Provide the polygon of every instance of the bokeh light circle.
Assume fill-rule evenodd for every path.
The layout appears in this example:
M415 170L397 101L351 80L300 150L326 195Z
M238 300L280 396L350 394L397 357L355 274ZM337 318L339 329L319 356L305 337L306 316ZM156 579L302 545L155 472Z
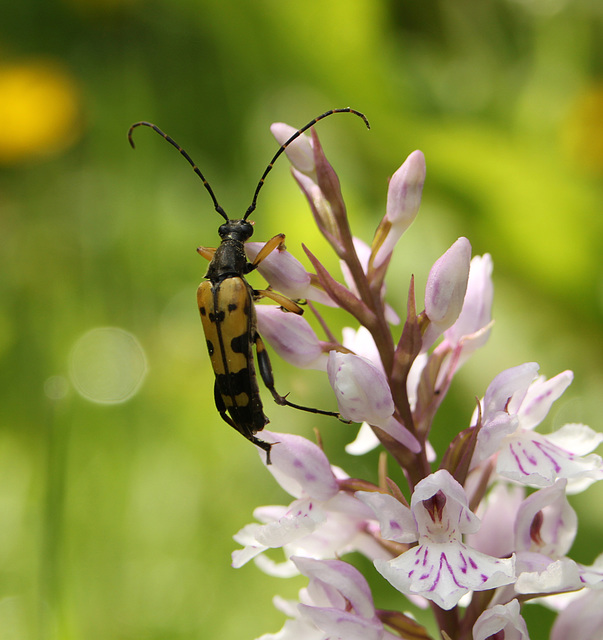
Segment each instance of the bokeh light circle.
M87 332L78 339L71 350L69 366L69 375L73 385L80 395L94 403L113 404L124 402L132 397L141 387L147 372L147 360L143 349L134 335L120 328L112 327L98 327Z

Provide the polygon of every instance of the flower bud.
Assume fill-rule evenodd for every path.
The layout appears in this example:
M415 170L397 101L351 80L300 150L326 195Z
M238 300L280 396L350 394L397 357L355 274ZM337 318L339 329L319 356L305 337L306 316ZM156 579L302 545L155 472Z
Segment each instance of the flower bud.
M334 497L338 491L338 484L327 457L320 447L308 440L298 435L272 432L265 430L261 434L269 442L273 444L272 457L273 464L267 468L283 489L296 498L309 497L316 500L328 500Z
M422 350L427 350L439 336L455 322L461 311L467 287L471 256L471 246L467 238L461 237L435 262L430 271L427 282L425 293L425 311L430 322L424 334Z
M307 289L310 285L311 277L302 264L290 253L284 249L276 249L264 258L258 267L260 273L274 289L293 299L307 297ZM250 262L254 259L265 244L261 242L247 242L244 247Z
M417 215L420 204L426 172L425 157L419 149L411 153L399 169L395 172L390 181L387 198L386 215L377 231L373 245L373 252L377 251L373 263L376 268L390 255L399 239L412 223Z
M373 425L379 425L386 422L392 415L395 407L387 381L382 371L367 359L353 354L347 354L331 351L329 355L327 370L330 382L337 399L340 414L344 419L359 422L365 421Z
M301 135L295 140L289 144L285 150L287 156L292 165L302 173L312 175L315 171L315 166L312 139L306 135ZM293 127L284 123L273 123L270 128L273 135L281 146L292 136L298 131Z
M267 305L257 305L256 310L258 329L260 333L266 340L283 359L297 367L324 370L326 366L327 356L323 353L320 341L308 322L301 316L294 313L284 313L280 307Z

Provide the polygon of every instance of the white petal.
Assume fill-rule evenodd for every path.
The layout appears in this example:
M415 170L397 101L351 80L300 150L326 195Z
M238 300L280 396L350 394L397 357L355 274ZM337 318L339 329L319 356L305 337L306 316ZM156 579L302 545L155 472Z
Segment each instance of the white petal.
M260 526L255 533L257 542L261 545L270 548L279 548L298 539L306 536L313 532L327 517L317 504L307 500L299 500L292 503L291 508L287 515L277 521Z
M442 536L448 534L454 537L458 537L460 533L468 534L476 532L479 528L479 519L469 510L467 498L464 488L452 476L448 471L440 469L419 482L416 486L411 499L411 509L418 526L419 534L423 535L426 530L433 531L433 523L422 502L431 498L440 491L446 496L446 502L442 518L443 524L449 524L442 532Z
M340 609L315 607L300 604L299 608L302 615L310 620L326 634L325 638L345 638L345 640L381 640L383 636L383 624L375 617L368 619Z
M553 557L560 557L565 555L571 547L575 538L578 523L576 513L567 500L565 493L566 479L560 479L554 485L540 490L533 493L524 500L518 510L515 522L515 550L535 551ZM537 516L541 519L537 534L538 544L534 540L533 522Z
M547 415L554 401L562 395L573 379L573 373L567 370L548 380L540 378L535 381L530 385L518 411L522 428L526 429L530 429L539 424Z
M494 378L488 387L483 402L483 415L485 424L496 412L506 411L511 398L516 399L521 403L532 381L536 378L539 366L537 363L526 363L503 371Z
M594 450L603 440L603 433L595 431L589 427L583 424L571 423L563 426L556 431L546 435L548 440L557 446L579 456L583 456Z
M518 601L515 599L504 605L496 605L488 609L481 614L474 625L472 630L473 640L486 640L493 637L499 637L499 634L507 640L529 640L529 636L527 626L525 621L520 614L520 606Z
M381 531L381 536L386 539L404 543L415 542L418 538L416 523L410 509L400 503L397 499L390 495L377 492L372 492L358 491L354 495L371 508L379 522Z
M350 606L356 614L369 619L375 615L375 611L371 591L363 575L354 566L339 560L318 560L309 558L291 557L292 561L296 564L300 572L312 580L317 580L328 585L330 588L334 589L342 596L346 606Z
M250 524L233 536L235 540L241 544L247 545L243 549L239 549L232 552L231 556L232 560L232 567L239 568L257 556L265 551L267 547L260 545L255 539L254 533L262 525Z
M342 331L343 340L341 344L357 355L366 358L383 371L383 367L378 350L373 337L366 327L361 326L356 330L350 327L344 327Z
M267 557L264 553L254 558L254 564L264 573L271 576L281 578L291 578L299 575L299 571L292 561L288 560L278 563Z
M603 462L600 457L594 454L583 457L579 457L553 444L545 437L535 432L529 431L509 438L498 457L497 472L502 476L529 486L540 487L551 486L557 478L576 479L580 480L589 479L593 481L600 479Z
M550 562L544 571L536 572L523 572L519 575L515 584L515 589L517 593L525 594L544 593L556 593L562 591L568 591L578 589L584 586L581 577L579 567L574 561L568 558L562 558L562 559Z
M372 428L365 422L363 422L357 435L355 440L345 446L345 451L351 455L363 455L376 448L381 443Z
M464 338L472 335L484 328L491 322L491 312L493 296L492 271L492 258L488 253L481 256L474 256L471 261L466 293L464 299L462 309L456 322L445 333L447 340L454 345L459 343ZM471 350L475 350L486 342L489 336L490 330L480 333L479 338L469 342Z
M324 640L324 633L310 622L306 620L296 619L288 619L280 631L274 634L264 634L255 640Z

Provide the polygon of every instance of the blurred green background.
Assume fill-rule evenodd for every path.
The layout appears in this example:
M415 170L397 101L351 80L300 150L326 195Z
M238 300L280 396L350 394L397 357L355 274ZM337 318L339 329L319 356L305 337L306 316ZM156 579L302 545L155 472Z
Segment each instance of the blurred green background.
M185 146L210 181L222 205L234 216L246 209L259 176L276 147L267 127L275 120L299 126L331 107L352 106L367 113L373 130L343 114L318 125L325 151L339 173L355 233L368 241L384 211L387 179L415 147L426 152L428 174L421 214L399 247L388 280L388 301L402 313L409 274L415 272L420 293L430 266L460 234L470 238L475 254L491 252L495 266L495 328L489 344L461 372L439 418L432 442L439 448L469 422L475 399L500 370L535 359L547 377L571 367L577 379L548 417L545 428L581 421L600 430L603 287L601 256L603 189L603 7L599 0L318 1L97 0L26 0L3 7L0 28L0 294L1 417L0 422L0 639L249 639L281 627L284 619L270 604L274 593L293 598L305 581L269 578L252 566L230 569L231 536L251 519L255 506L289 501L260 463L255 448L220 420L212 404L213 378L193 297L207 264L194 252L197 245L215 246L219 220L203 187L176 152L151 131L137 130L137 151L129 149L125 134L132 121L153 120ZM290 249L300 258L302 240L336 269L312 225L309 212L283 161L271 174L254 217L258 241L285 231ZM275 406L264 394L273 429L311 434L319 426L330 458L353 475L376 478L376 453L357 460L342 452L356 429ZM594 487L571 501L580 512L580 531L571 556L589 564L600 550L602 489ZM321 373L296 372L273 357L278 389L302 403L334 408ZM551 615L527 609L533 640L548 637ZM394 591L375 587L377 607L400 607ZM327 317L338 331L346 319L332 312Z

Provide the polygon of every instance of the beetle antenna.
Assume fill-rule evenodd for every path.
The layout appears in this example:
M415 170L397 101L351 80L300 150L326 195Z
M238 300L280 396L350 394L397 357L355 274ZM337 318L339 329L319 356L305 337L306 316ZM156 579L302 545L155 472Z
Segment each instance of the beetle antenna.
M341 108L337 109L332 109L318 116L303 127L295 132L286 142L281 145L266 168L258 183L252 201L243 218L245 221L255 209L257 202L258 195L263 185L268 174L272 169L276 161L289 145L303 133L321 120L335 113L351 113L361 118L364 122L368 129L370 129L370 125L368 120L364 114L351 108Z
M227 221L229 220L228 216L219 204L211 187L206 179L192 159L188 154L176 141L166 134L154 124L146 121L140 121L132 125L128 131L128 140L133 149L135 146L132 135L135 128L141 126L148 126L161 136L169 143L178 150L178 151L186 160L189 163L193 170L202 181L204 186L211 196L215 210Z

